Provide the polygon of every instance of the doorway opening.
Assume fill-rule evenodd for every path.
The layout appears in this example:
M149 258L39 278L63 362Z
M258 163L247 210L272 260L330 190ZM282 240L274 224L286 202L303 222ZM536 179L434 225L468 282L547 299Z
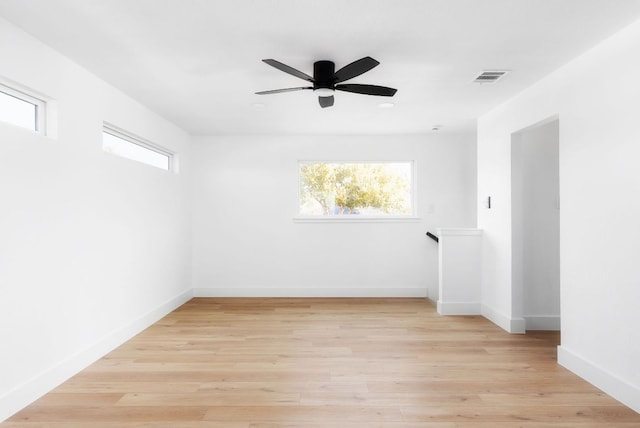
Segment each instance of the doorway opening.
M559 168L559 119L555 117L541 122L512 134L511 146L512 212L512 297L513 319L524 319L524 330L560 330L560 229Z

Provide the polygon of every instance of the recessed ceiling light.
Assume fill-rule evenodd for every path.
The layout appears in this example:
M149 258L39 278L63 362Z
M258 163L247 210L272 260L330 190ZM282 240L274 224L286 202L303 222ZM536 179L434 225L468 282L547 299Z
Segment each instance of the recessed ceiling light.
M260 110L265 108L266 107L264 103L253 103L252 105L254 109Z
M383 109L387 109L395 107L395 104L390 102L383 102L378 105L378 107Z

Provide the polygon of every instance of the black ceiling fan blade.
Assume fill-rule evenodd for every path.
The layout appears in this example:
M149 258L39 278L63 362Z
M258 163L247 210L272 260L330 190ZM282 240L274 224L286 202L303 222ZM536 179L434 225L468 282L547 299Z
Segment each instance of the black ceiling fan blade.
M313 87L297 87L293 88L287 88L281 89L271 90L256 92L255 94L263 95L268 94L282 93L286 92L290 92L309 89L313 89Z
M334 77L334 83L339 83L350 79L360 75L370 70L379 65L378 61L368 56L351 63L342 68L335 72Z
M397 91L397 89L388 87L374 85L356 84L341 84L335 86L335 89L348 92L370 95L385 96L392 97Z
M330 107L334 105L334 96L330 96L326 97L319 96L318 98L320 106L323 108Z
M280 62L273 59L263 59L262 61L271 66L279 70L299 78L310 82L314 82L314 79L310 76L300 71Z

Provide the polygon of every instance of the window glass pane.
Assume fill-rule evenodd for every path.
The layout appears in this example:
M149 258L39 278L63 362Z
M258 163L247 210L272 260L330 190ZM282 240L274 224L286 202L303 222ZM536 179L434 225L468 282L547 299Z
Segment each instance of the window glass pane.
M413 214L412 187L412 162L375 162L357 163L337 162L333 163L321 162L301 162L299 166L300 188L299 213L304 216L342 216L353 215L376 216L405 216Z
M37 131L37 105L26 101L9 94L0 91L0 120L35 131Z
M170 156L140 145L136 144L125 139L103 131L103 150L108 153L130 159L150 165L166 170L170 170Z

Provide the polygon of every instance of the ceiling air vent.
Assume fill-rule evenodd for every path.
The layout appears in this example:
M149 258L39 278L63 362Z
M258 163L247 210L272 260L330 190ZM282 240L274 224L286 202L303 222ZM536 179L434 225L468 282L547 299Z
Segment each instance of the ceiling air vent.
M508 70L486 70L478 74L473 81L476 83L494 83L501 79L508 73Z

